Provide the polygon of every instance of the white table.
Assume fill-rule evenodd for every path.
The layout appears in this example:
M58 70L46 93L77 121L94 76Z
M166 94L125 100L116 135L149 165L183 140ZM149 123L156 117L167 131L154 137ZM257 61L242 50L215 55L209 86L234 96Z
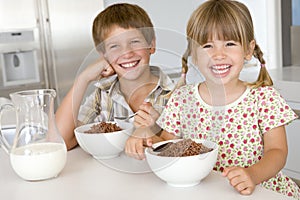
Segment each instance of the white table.
M186 188L176 188L169 186L149 171L146 161L138 161L123 155L117 158L103 162L97 161L87 154L79 147L69 151L66 165L61 174L56 178L43 181L32 182L24 181L16 175L10 165L9 157L0 147L0 200L19 200L23 199L38 200L77 200L81 199L88 200L111 200L128 199L133 200L137 199L146 200L182 200L186 199L193 200L216 200L220 199L225 200L266 200L270 199L275 200L279 200L292 199L278 193L270 191L258 186L251 196L243 196L236 192L228 183L227 179L222 177L219 173L213 172L197 186ZM140 171L140 173L133 173L123 172L111 168L111 166L124 169L129 168L133 171Z

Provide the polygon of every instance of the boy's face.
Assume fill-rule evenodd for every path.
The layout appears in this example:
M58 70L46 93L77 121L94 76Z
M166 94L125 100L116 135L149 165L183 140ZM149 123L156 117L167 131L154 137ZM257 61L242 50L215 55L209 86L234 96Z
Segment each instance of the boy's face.
M143 35L139 30L134 28L126 29L120 28L122 27L114 26L108 36L104 42L104 46L105 50L104 56L114 69L118 76L127 79L131 79L131 80L139 78L146 68L149 68L150 56L155 50L155 40L150 44L148 44Z

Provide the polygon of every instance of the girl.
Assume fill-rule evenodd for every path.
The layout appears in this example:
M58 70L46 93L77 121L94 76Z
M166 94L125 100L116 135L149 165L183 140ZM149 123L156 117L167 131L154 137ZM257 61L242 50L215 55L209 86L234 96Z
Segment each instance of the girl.
M272 86L272 81L266 70L265 61L260 47L256 44L251 16L246 6L240 2L228 0L208 0L193 12L187 26L188 47L186 55L191 56L193 64L198 67L205 78L204 82L192 85L187 85L175 90L157 122L163 129L160 137L165 140L176 138L197 138L211 140L219 144L219 154L214 170L221 171L223 175L228 178L231 185L241 194L248 195L254 191L256 185L260 184L264 187L295 198L300 199L300 191L297 185L280 171L285 165L288 150L285 129L285 125L298 117L296 115ZM245 61L250 60L254 56L261 64L260 74L256 82L249 84L238 79ZM187 56L182 59L187 61Z

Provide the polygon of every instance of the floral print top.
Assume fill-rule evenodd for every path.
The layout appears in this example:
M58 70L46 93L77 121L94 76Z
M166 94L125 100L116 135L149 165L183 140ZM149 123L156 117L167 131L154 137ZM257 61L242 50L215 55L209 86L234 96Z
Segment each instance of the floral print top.
M257 163L263 156L264 145L263 144L263 135L268 131L273 128L285 125L298 117L274 88L268 86L256 88L247 88L245 92L234 102L225 106L211 106L204 102L199 94L198 89L199 84L193 84L184 86L174 91L166 107L157 122L163 129L177 136L184 138L190 138L207 139L215 142L219 144L219 152L217 161L214 170L221 171L226 167L235 166L247 167ZM289 178L280 172L276 176L262 183L263 187L300 199L300 188Z

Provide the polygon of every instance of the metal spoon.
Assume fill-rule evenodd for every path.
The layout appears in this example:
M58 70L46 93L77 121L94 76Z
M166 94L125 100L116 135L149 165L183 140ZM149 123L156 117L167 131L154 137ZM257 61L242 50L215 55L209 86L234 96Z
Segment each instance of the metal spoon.
M128 120L136 115L138 113L134 113L134 114L127 116L115 116L114 119L121 120Z
M156 101L157 103L158 97L159 97L162 90L162 88L160 88L154 92L156 93L155 96L154 101L152 102L154 102L152 106L154 107L152 108L158 109L162 109L165 107L160 105L155 105ZM133 114L128 116L115 116L114 118L118 120L127 120L135 116L136 115L138 114L136 113ZM150 102L150 98L148 97L143 101L148 102Z
M174 143L172 142L169 142L162 144L154 148L152 147L153 152L160 152L166 149L171 145Z

